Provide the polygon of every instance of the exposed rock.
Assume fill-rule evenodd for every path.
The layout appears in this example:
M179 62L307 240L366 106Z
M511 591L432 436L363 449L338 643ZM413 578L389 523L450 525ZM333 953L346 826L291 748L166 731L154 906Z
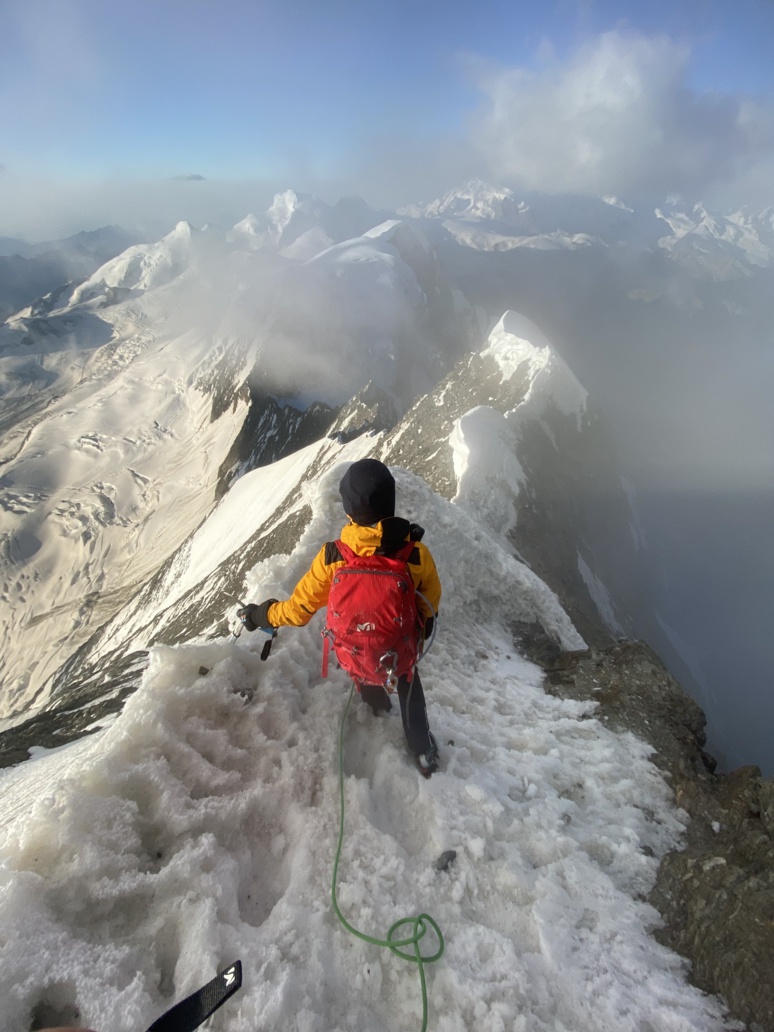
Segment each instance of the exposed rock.
M650 900L665 920L655 937L692 961L692 981L701 989L725 997L732 1013L756 1031L774 1032L774 980L771 973L771 958L774 954L774 781L763 779L757 767L743 767L729 774L714 774L714 761L704 752L704 713L668 674L655 654L643 643L626 641L604 650L568 655L548 664L547 691L563 697L592 699L599 704L598 717L617 730L629 730L654 746L653 760L667 775L674 789L676 803L689 815L684 848L664 857Z
M774 1030L774 982L771 959L774 954L774 831L769 808L774 784L761 778L758 767L743 767L727 775L700 777L679 769L674 778L676 800L691 816L684 850L664 857L651 900L666 920L657 938L693 961L693 981L701 988L725 996L735 1016L767 1032Z
M370 382L343 406L328 431L328 437L341 443L345 443L367 432L375 433L392 429L398 421L401 415L399 402L394 395L381 389Z
M243 383L241 393L249 399L250 407L247 417L229 452L220 467L217 498L221 498L237 479L253 469L275 462L319 439L335 418L337 411L320 402L315 402L302 410L288 404L282 404L277 398L258 387Z

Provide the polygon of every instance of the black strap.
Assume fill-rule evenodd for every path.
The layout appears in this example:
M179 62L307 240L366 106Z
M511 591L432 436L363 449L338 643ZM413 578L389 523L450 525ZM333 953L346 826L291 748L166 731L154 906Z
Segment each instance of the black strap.
M152 1024L146 1032L191 1032L204 1022L208 1017L242 987L242 964L238 959L234 964L217 975L214 979L182 1001L175 1005Z
M336 541L328 541L325 545L324 561L325 565L332 565L332 564L343 560Z

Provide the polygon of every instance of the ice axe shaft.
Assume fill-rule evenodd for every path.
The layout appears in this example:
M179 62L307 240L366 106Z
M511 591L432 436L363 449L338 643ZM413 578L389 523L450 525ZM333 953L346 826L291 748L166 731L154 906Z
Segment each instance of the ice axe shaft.
M192 1032L235 993L239 990L242 984L242 969L241 962L237 960L208 983L166 1012L151 1025L146 1032Z

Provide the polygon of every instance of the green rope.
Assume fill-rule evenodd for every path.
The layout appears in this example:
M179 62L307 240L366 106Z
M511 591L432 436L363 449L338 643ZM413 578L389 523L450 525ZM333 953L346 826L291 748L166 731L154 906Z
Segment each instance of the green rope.
M344 799L343 746L343 734L347 714L354 690L353 684L342 717L339 735L339 783L340 805L339 835L333 871L331 895L333 908L342 925L353 935L364 941L380 947L388 948L399 957L417 964L420 978L423 1006L423 1019L421 1032L426 1032L428 1015L427 993L424 964L438 960L444 952L444 940L439 927L433 918L424 913L412 918L405 918L397 921L389 928L386 941L372 937L357 930L347 921L339 909L336 893L337 877L343 842L345 805ZM422 956L419 944L426 932L428 924L434 930L439 943L439 949L431 956ZM401 939L394 939L395 932L405 925L411 925L413 930L409 937ZM413 947L413 952L406 951L401 947Z

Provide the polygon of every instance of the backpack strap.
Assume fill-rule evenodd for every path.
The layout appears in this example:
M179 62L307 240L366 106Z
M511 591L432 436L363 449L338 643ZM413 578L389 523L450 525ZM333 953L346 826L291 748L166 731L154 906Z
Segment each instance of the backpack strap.
M347 545L342 540L338 540L333 543L339 554L340 558L347 562L352 562L358 555Z
M388 557L402 560L408 564L414 560L416 552L418 558L418 551L415 546L414 542L406 542L401 549L393 553Z

